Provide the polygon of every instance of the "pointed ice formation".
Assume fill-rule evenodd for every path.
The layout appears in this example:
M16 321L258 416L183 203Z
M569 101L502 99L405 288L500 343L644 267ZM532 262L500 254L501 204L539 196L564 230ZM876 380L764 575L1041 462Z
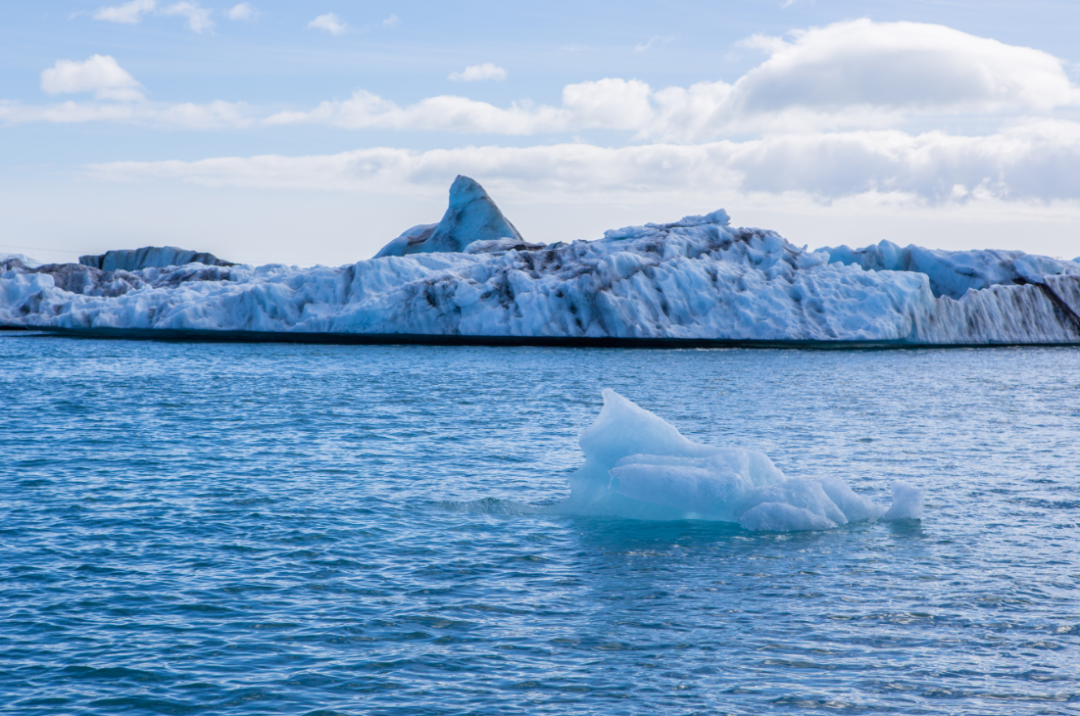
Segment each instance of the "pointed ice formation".
M494 242L525 245L524 239L515 227L502 213L481 185L469 177L458 175L450 188L449 206L440 223L414 226L389 243L376 254L375 258L422 253L449 252L459 253L475 242ZM510 242L499 241L510 238Z

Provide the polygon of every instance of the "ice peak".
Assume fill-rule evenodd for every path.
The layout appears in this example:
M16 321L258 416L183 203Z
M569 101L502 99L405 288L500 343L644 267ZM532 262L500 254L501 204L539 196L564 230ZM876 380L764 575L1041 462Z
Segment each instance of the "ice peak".
M470 177L458 174L450 189L448 207L439 224L419 225L411 228L385 246L375 257L400 256L417 253L446 252L461 253L472 243L480 241L495 241L508 238L520 242L525 242L516 228L503 214L482 186Z

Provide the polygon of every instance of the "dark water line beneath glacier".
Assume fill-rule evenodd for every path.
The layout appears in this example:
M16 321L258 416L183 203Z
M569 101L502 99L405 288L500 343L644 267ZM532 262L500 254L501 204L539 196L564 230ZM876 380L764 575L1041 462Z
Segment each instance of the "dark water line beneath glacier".
M27 329L42 337L147 341L221 343L271 343L329 345L379 345L488 346L560 348L669 349L701 349L724 348L798 350L893 350L939 348L946 349L1032 347L1077 347L1080 342L1040 343L925 343L904 339L888 341L842 341L797 340L781 341L733 339L523 336L506 336L376 333L231 331L184 329L71 328L41 327ZM19 330L23 328L2 326L0 330Z

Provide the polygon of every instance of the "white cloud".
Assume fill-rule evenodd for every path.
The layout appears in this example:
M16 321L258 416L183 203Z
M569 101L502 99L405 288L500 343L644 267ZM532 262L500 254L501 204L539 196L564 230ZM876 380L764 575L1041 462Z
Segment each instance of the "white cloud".
M944 26L904 22L878 23L863 19L795 32L790 43L777 38L752 38L748 43L771 52L771 58L736 81L730 110L751 113L769 113L796 108L829 114L855 107L871 108L875 111L995 111L1025 109L1045 110L1077 101L1061 61L1044 52L971 35Z
M562 106L534 105L528 102L514 103L505 108L459 96L445 95L428 98L404 107L369 92L359 90L348 100L324 102L313 110L280 112L267 118L267 124L317 123L353 129L380 129L426 131L443 131L478 134L530 135L592 129L636 131L640 138L658 138L693 139L713 129L703 126L730 93L730 85L723 83L703 83L686 88L669 88L656 92L640 80L607 79L564 86Z
M308 28L325 30L333 35L340 35L346 33L349 29L347 24L342 21L335 13L327 13L317 17L308 23Z
M159 9L155 0L133 0L125 4L100 8L94 12L94 19L126 24L139 24L144 16L152 12L157 12L169 16L181 16L187 18L188 29L200 34L213 28L214 24L210 17L211 11L191 2L179 2L164 8ZM235 18L232 13L237 12L239 8L246 8L249 13L252 7L247 3L242 3L230 10L230 17Z
M397 26L400 22L400 18L395 14L391 14L382 21L382 25L388 27L392 27Z
M51 95L71 93L94 92L97 99L104 99L128 101L143 99L139 83L110 56L95 55L83 62L58 60L52 68L45 69L41 74L41 89Z
M173 104L148 102L114 103L90 102L82 103L70 101L48 106L26 106L16 102L0 101L0 124L18 124L32 122L43 122L57 124L67 124L91 122L115 122L171 129L206 130L250 127L258 123L251 108L247 104L216 101L205 104L183 103Z
M254 7L250 3L242 2L232 7L227 13L229 20L241 20L246 21L253 20L258 14Z
M132 0L132 1L118 6L102 7L94 12L93 19L125 24L138 24L144 15L156 9L156 0Z
M452 81L462 81L466 82L494 80L500 81L506 78L507 74L506 70L492 63L486 63L479 65L467 66L464 71L451 73L448 78Z
M644 52L655 46L661 46L669 44L675 39L674 36L654 36L646 42L635 45L634 52Z
M540 132L559 131L567 127L564 111L548 107L530 107L514 105L507 109L457 96L438 96L404 107L366 91L356 91L350 100L325 102L309 112L280 112L267 118L265 123L273 125L304 123L318 123L353 129L385 129L528 135Z
M230 157L188 162L124 162L95 165L89 169L98 178L134 181L168 179L211 186L373 191L406 193L419 186L439 186L462 172L514 191L590 195L692 191L753 196L801 196L817 203L856 198L916 206L940 206L982 201L1080 203L1080 122L1044 121L1017 125L987 137L964 137L934 132L913 135L893 130L881 132L842 132L689 145L659 144L614 148L582 144L563 144L520 148L491 146L421 151L391 148L366 149L325 156L289 157L280 156Z
M178 2L162 10L163 14L171 16L181 16L187 18L187 27L194 32L200 34L213 28L214 24L210 17L211 11L202 7L195 3L185 2Z

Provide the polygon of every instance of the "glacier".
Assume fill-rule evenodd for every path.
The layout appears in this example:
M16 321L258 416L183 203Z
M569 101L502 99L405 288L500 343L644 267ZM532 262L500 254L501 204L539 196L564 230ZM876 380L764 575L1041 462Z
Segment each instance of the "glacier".
M771 230L733 227L724 209L671 222L615 229L595 240L529 244L476 181L460 176L451 187L449 206L440 223L416 225L391 242L373 258L338 267L235 264L177 249L109 253L78 264L31 265L17 258L0 259L0 326L148 337L178 335L287 337L298 340L337 336L391 341L419 337L500 342L615 342L629 345L728 342L913 345L1061 344L1080 343L1080 263L1010 251L941 251L884 242L864 248L801 249Z
M892 484L893 501L888 509L853 491L845 482L832 476L816 480L787 479L765 454L751 449L715 447L690 441L671 424L610 389L603 390L604 406L594 423L578 437L586 462L569 477L571 495L553 508L561 514L602 515L651 520L701 519L737 523L747 529L761 531L829 530L845 524L875 518L887 520L922 519L924 490L902 482Z

